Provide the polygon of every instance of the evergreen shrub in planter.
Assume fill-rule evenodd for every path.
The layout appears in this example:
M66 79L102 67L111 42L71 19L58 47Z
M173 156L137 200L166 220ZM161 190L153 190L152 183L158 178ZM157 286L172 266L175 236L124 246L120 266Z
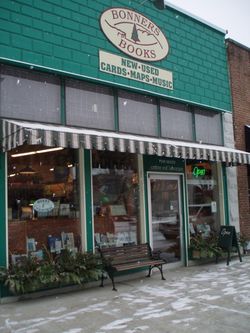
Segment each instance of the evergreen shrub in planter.
M58 255L54 257L44 248L44 258L42 261L30 256L26 258L20 263L12 265L8 268L0 267L0 281L12 294L17 295L23 294L46 289L78 284L83 285L84 283L100 279L102 271L101 264L99 257L92 253L80 253L73 254L68 250L64 250Z
M208 236L210 237L205 237L200 234L196 234L196 235L191 236L190 240L189 253L190 259L194 259L211 258L221 255L222 251L222 250L218 245L218 237L214 235Z

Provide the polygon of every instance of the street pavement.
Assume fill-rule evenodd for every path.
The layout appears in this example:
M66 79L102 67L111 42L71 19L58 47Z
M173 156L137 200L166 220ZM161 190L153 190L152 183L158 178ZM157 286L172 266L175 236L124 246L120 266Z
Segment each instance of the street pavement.
M179 333L184 332L221 333L250 333L250 256L244 256L242 263L237 259L233 259L228 267L225 260L216 264L212 263L198 266L172 268L166 264L164 273L166 280L162 282L158 270L153 271L151 278L146 278L144 274L140 276L130 277L117 283L118 292L112 291L111 284L107 280L103 289L97 286L68 293L47 296L0 304L0 333L110 333L116 332L127 333Z

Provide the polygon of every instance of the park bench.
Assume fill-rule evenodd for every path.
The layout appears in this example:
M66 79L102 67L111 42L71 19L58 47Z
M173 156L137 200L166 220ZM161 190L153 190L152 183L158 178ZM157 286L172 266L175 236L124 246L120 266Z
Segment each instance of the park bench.
M154 255L149 244L145 243L146 244L130 245L126 245L118 247L106 248L101 248L99 249L103 264L103 269L106 271L112 282L113 290L116 290L115 286L114 277L121 272L129 271L134 269L141 268L147 268L149 269L147 277L151 277L151 272L154 267L158 268L160 271L162 280L165 280L163 273L162 267L166 262L156 255ZM101 286L103 287L104 274L102 274Z

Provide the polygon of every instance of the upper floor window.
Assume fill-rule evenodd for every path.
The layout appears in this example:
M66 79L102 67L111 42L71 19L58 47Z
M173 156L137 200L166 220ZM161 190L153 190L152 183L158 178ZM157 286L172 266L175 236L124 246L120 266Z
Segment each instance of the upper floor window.
M188 109L186 105L167 101L161 100L161 133L163 137L179 139L184 140L193 140L192 119L192 113Z
M37 72L30 70L1 65L0 80L0 117L21 119L26 120L56 123L60 123L60 79L54 75Z
M114 122L114 100L113 93L111 88L93 84L91 83L75 80L66 80L66 116L68 125L79 126L94 128L104 129L109 130L114 130L115 127Z
M111 87L70 78L65 78L65 95L61 86L61 78L51 74L38 72L30 69L21 68L2 64L0 68L0 117L60 124L64 115L67 125L113 131L149 136L161 136L165 138L190 141L195 141L210 144L223 145L222 121L221 114L213 110L208 110L197 107L190 108L187 104L160 99L160 108L156 97L120 90L116 95ZM61 101L65 107L61 109Z
M119 91L118 97L119 117L119 129L121 132L125 132L144 135L157 136L158 132L157 127L157 107L155 98L148 96L125 92L126 91Z
M222 145L222 133L221 114L213 111L204 110L196 108L195 111L195 123L196 139L197 141L201 141L203 143L208 143L213 144Z

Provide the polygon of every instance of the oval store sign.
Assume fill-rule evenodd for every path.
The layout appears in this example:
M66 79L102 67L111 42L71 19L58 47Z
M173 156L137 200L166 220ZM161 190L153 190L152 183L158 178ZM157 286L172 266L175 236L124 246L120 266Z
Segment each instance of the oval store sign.
M106 36L114 46L130 56L145 61L159 61L167 56L169 49L168 41L159 27L145 16L127 8L110 8L102 13L100 20L100 24L103 31Z
M45 213L49 212L54 209L54 203L50 200L45 198L41 198L41 199L36 200L33 205L33 209L41 213Z

